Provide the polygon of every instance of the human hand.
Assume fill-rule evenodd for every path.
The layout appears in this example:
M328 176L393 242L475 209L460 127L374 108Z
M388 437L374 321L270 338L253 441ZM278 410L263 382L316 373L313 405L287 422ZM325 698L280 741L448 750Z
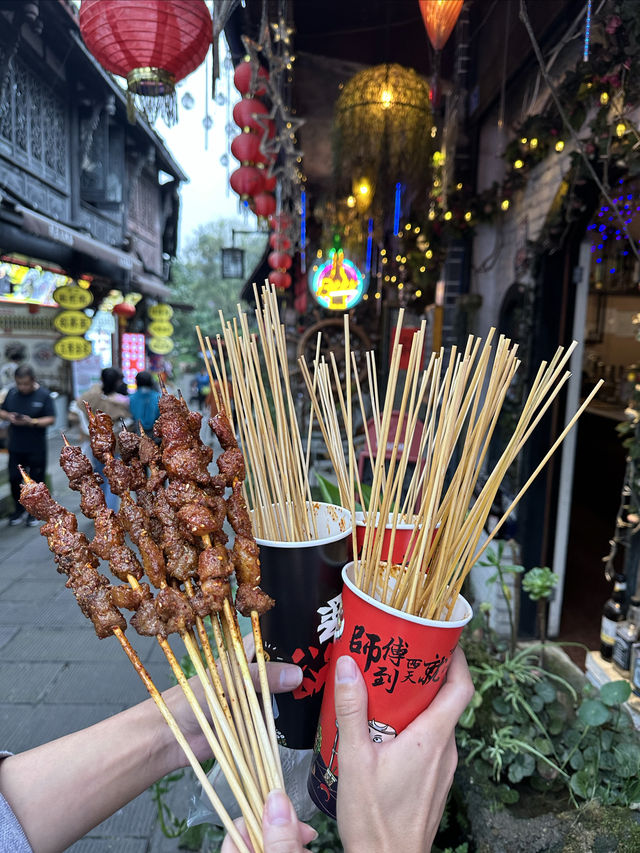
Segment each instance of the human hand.
M280 790L274 790L269 793L265 806L262 825L263 831L264 853L299 853L307 848L303 846L314 840L317 836L316 831L307 824L298 821L295 811L291 802L284 792ZM227 834L221 849L221 853L238 853L236 847ZM244 825L244 821L240 819L236 824L249 849L254 851Z
M335 707L340 736L338 757L339 773L337 804L338 827L345 852L387 853L399 849L406 853L422 853L430 849L437 831L457 764L455 725L472 697L474 690L464 654L458 646L452 657L445 683L429 707L394 739L382 744L375 744L370 740L367 718L367 693L364 680L355 662L348 656L341 657L336 665Z
M204 735L184 695L182 688L178 685L162 693L165 700L199 760L203 760L211 757L211 751ZM266 667L270 691L275 694L294 690L302 681L302 670L296 665L278 662L267 662ZM198 676L194 676L188 681L204 713L210 718L210 714L201 683ZM175 767L186 765L186 757L179 746L172 737L167 748L175 752ZM251 662L255 653L255 645L251 634L243 638L247 659ZM250 664L249 668L255 688L260 691L257 664Z

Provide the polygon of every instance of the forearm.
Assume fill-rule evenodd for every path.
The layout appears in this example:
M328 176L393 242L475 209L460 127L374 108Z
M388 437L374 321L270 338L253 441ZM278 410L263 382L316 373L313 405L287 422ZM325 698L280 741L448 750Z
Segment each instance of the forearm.
M57 853L65 849L180 763L171 734L151 699L89 728L17 755L11 756L0 762L0 789L22 825L35 853Z
M55 417L51 416L44 416L32 419L32 423L37 426L42 427L46 427L52 425L55 421Z

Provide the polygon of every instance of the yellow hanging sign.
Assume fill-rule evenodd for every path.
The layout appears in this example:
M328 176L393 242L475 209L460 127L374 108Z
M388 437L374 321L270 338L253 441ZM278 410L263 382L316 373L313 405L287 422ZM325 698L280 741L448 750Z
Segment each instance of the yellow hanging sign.
M148 342L148 348L153 353L163 355L170 353L174 347L174 341L167 337L151 337Z
M71 335L82 336L87 332L91 325L92 319L79 310L63 310L56 315L53 320L53 324L57 331L65 335Z
M149 325L148 332L152 337L171 337L174 331L174 327L170 322L161 320L156 320Z
M170 305L162 304L157 304L148 308L147 314L151 320L159 320L166 321L170 320L173 315L174 311Z
M65 285L55 289L53 293L53 298L60 308L77 310L85 308L93 302L93 296L89 291L76 285Z
M66 336L57 340L54 344L54 351L61 359L72 361L78 361L88 357L92 352L92 346L91 342L81 337Z

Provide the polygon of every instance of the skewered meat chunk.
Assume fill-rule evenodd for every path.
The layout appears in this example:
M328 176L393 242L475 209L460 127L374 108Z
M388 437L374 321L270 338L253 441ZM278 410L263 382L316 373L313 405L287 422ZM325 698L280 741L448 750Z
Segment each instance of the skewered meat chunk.
M141 584L136 588L132 588L127 585L112 586L110 593L110 597L113 604L118 607L133 611L135 611L139 608L143 601L151 597L151 592L148 584Z
M160 465L161 461L161 451L157 444L147 435L141 435L139 443L139 456L141 464L148 466L152 464Z
M131 491L139 491L147 488L147 478L144 466L141 463L139 459L133 458L128 464L130 475L130 479L129 483Z
M135 614L130 621L131 626L141 635L146 636L156 636L163 635L163 624L155 609L153 599L143 601L137 609Z
M116 443L115 437L113 431L113 425L111 417L105 413L98 410L93 412L89 406L85 404L87 411L89 422L90 442L94 456L103 463L110 457L114 455Z
M60 464L68 478L72 489L78 490L78 486L73 483L84 477L94 475L92 464L80 447L76 447L69 445L62 448L60 456Z
M217 465L221 475L223 476L228 486L232 486L234 481L243 481L245 477L245 469L243 456L241 451L237 446L224 451L217 459Z
M121 612L112 604L110 596L111 586L107 578L95 571L98 580L94 583L85 573L70 574L66 586L71 588L84 615L92 621L97 635L101 639L108 637L112 634L115 627L125 631L127 624Z
M162 461L169 477L180 480L193 480L199 484L204 485L209 482L210 476L207 469L208 461L203 457L198 448L177 446L163 451Z
M78 483L81 494L81 509L84 515L90 518L96 518L101 511L106 508L106 503L104 493L101 488L102 478L97 474L93 474L82 477L81 481L72 481ZM70 487L74 488L73 483L70 481Z
M51 496L45 483L29 483L21 487L20 497L20 501L29 514L42 521L46 521L56 515L61 514L67 514L67 510L60 506Z
M239 584L259 585L261 578L260 571L259 552L259 548L254 539L237 533L232 550L232 559L236 574L236 578Z
M243 616L250 616L251 612L254 611L261 615L271 609L276 602L258 586L252 586L248 584L240 584L236 593L235 607Z
M230 598L230 586L229 581L218 578L212 578L202 584L201 588L196 590L194 595L190 600L191 606L196 613L203 618L214 613L217 613L222 611L225 600Z
M204 536L213 533L221 527L218 520L208 507L200 504L188 504L177 511L177 518L184 529L196 536Z
M94 524L95 528L95 534L90 546L91 551L103 559L109 560L112 548L124 544L124 533L122 527L116 514L112 509L105 509L96 516Z
M131 489L131 472L129 468L121 459L117 459L111 456L104 461L104 473L109 483L112 492L121 497L129 493Z
M112 546L109 556L110 567L113 574L124 582L128 581L130 575L138 580L143 576L143 568L135 554L126 544Z
M139 451L140 437L138 434L123 428L118 434L118 443L122 459L127 465L132 460L138 457Z
M144 570L154 587L160 588L166 581L166 569L161 549L153 540L148 532L149 516L129 498L128 500L123 500L118 515L123 526L139 549Z
M235 532L246 537L252 537L253 535L251 520L247 508L242 491L242 487L240 481L233 484L231 496L227 499L226 506L227 516L232 527Z
M175 512L167 500L163 489L156 494L153 503L153 510L155 519L160 525L161 535L159 541L163 548L166 564L167 573L181 582L196 575L198 560L198 552L192 543L185 540L178 528L178 522Z
M213 578L227 578L233 573L233 567L231 562L229 553L223 544L216 544L200 553L198 561L198 574L201 582Z
M165 634L177 632L182 633L190 629L195 624L195 615L187 600L179 591L169 587L165 587L158 592L155 601L155 609L165 625Z
M224 452L225 451L237 447L237 443L235 435L225 412L221 409L217 414L209 419L209 426L215 434Z

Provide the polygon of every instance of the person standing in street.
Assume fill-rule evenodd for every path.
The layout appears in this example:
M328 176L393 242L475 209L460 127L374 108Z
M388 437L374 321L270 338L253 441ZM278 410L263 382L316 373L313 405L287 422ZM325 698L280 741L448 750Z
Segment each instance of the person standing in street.
M35 373L29 365L21 365L14 371L15 386L9 390L0 410L0 418L9 422L8 444L9 458L9 476L12 496L15 504L15 509L9 520L11 526L19 525L26 514L19 501L22 480L18 465L22 466L34 480L42 482L45 478L47 455L46 428L55 422L55 412L53 400L48 390L37 383ZM29 514L26 521L27 526L38 526L38 521Z
M154 424L159 416L159 405L160 393L154 386L153 377L149 371L139 371L136 376L136 383L137 389L131 396L129 400L131 417L134 422L134 426L137 432L139 423L145 433L151 437Z

